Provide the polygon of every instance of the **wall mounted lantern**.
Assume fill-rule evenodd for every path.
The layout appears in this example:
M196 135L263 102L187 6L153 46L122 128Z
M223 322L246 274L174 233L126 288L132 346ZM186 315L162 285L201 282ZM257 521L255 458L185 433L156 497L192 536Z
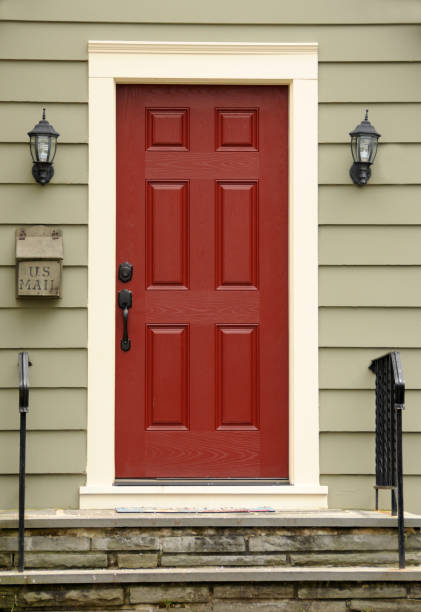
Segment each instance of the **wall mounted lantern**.
M50 181L54 174L53 162L56 150L57 139L59 135L54 129L52 125L46 120L45 113L45 108L43 108L42 118L28 134L30 138L30 150L33 161L32 174L36 181L42 185L46 184Z
M378 139L381 135L377 132L372 124L368 120L368 110L367 108L365 118L350 134L351 138L351 149L354 162L350 170L350 175L354 183L361 186L365 185L368 181L371 175L371 165L374 161L377 151Z

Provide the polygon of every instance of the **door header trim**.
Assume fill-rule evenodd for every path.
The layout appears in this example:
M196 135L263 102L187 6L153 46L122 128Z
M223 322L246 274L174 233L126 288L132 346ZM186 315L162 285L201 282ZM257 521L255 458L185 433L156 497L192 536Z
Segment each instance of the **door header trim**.
M271 54L308 54L312 55L317 54L318 48L318 43L307 42L305 43L261 43L225 42L221 43L215 42L176 42L154 41L88 41L88 53L133 53L138 54L145 53L149 54L154 53L184 53L197 55L200 54Z

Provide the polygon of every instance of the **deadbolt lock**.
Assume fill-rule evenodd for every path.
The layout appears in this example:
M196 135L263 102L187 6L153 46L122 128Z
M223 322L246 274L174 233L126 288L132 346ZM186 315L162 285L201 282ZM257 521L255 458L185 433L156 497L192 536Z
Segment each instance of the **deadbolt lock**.
M128 282L132 279L133 273L133 265L128 262L124 262L119 265L118 278L121 282L127 283Z

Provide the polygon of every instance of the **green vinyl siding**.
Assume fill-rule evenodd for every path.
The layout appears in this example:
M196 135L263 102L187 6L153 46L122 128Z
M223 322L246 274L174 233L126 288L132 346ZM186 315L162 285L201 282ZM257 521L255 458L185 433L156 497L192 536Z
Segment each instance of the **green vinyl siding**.
M79 144L88 142L88 106L86 103L80 104L70 104L48 103L48 118L52 124L60 125L60 135L59 140L60 144L65 143L74 143ZM40 107L38 102L0 102L0 121L3 127L0 137L0 142L5 143L27 143L27 134L23 126L31 126L36 124L40 119L39 115Z
M77 388L60 388L54 389L36 388L30 390L30 411L27 416L27 431L44 430L54 430L58 431L73 430L86 430L86 390ZM18 389L0 389L0 403L4 408L0 414L0 430L8 430L15 431L19 430L19 414L16 408L18 401Z
M251 41L319 42L319 148L320 378L321 482L328 485L330 507L367 508L374 504L374 376L367 368L372 359L392 349L401 349L408 394L404 423L406 509L421 512L421 467L418 460L421 437L421 247L421 5L420 0L354 0L299 0L289 3L267 0L259 3L217 0L209 4L188 0L162 5L135 0L116 3L112 0L43 0L42 4L28 0L3 0L0 6L0 125L0 326L3 331L0 343L0 432L2 455L0 508L17 506L17 425L16 364L18 351L28 347L32 361L28 449L31 462L28 479L28 507L78 507L78 487L85 483L86 462L87 306L88 186L88 91L87 40ZM14 279L14 233L17 226L42 223L60 226L64 234L63 299L59 302L16 301ZM32 181L26 133L39 119L42 104L47 106L47 117L61 134L52 183L43 189ZM347 174L351 163L348 133L361 121L365 107L382 138L371 181L364 189L353 187ZM381 503L388 503L388 495L381 494ZM58 462L52 460L53 452L61 456Z
M390 184L391 180L396 184L421 184L421 177L419 171L421 164L421 145L413 143L407 144L383 144L381 149L382 155L378 158L370 180L370 185ZM320 144L319 149L319 184L324 185L347 185L349 181L349 157L350 153L349 144Z
M375 414L373 408L375 400L374 390L320 390L320 432L374 432ZM421 403L421 390L408 390L406 394L405 401L407 409L403 420L403 430L407 432L421 432L421 411L419 407Z
M55 164L55 173L54 178L55 184L86 184L88 180L88 149L87 145L77 144L60 144L60 157L57 156L57 160ZM28 145L23 143L2 143L0 146L0 183L23 183L27 184L33 181L31 170L31 165L27 163L28 151Z
M77 508L79 505L79 487L85 484L85 479L83 475L77 474L50 474L38 475L28 474L26 481L26 488L25 497L26 507L30 509L43 508ZM16 509L18 490L18 483L16 475L0 475L1 505L1 509Z
M421 143L421 103L415 103L401 104L397 103L369 103L370 118L375 118L375 127L381 135L381 143ZM363 114L366 105L359 103L320 103L319 108L319 143L342 143L349 144L349 132L357 117ZM421 35L421 28L417 34ZM395 120L399 115L399 121Z
M13 348L17 346L24 346L28 348L77 348L86 346L87 328L87 316L86 309L55 309L46 304L44 308L27 309L0 309L0 327L2 331L0 338L0 348Z
M86 225L88 216L88 190L87 185L61 185L54 182L48 185L48 189L34 188L33 183L25 185L21 184L0 184L1 218L3 224L35 224ZM65 266L68 262L68 258L66 257ZM2 265L5 260L1 259Z
M333 508L349 508L353 509L370 508L374 508L374 489L375 479L374 475L321 475L321 484L329 486L329 505ZM405 478L405 509L412 508L415 512L420 504L421 477L407 475ZM380 508L390 508L390 491L384 490L379 492L379 504Z
M76 474L84 471L86 463L86 433L78 431L30 431L27 435L27 453L26 470L27 474ZM0 432L0 474L17 474L19 469L19 431L10 431Z
M320 308L319 317L319 346L324 347L385 347L394 346L404 348L418 348L421 344L421 308L409 308L404 310L396 308Z
M421 265L421 226L416 225L398 226L352 226L348 225L340 226L330 226L321 226L319 234L319 264L324 265L331 265L335 266L346 265Z
M421 307L421 266L416 266L401 267L397 266L373 266L369 267L355 266L320 266L319 271L319 306L360 307ZM395 310L395 314L399 319L406 314L399 310ZM394 287L399 287L399 291L391 291Z
M374 389L375 377L368 368L372 360L383 355L392 350L400 349L402 359L404 366L405 381L407 389L421 390L421 349L407 348L403 349L399 346L394 347L374 348L321 348L319 352L319 383L320 389L341 389L345 390Z
M320 102L360 102L364 103L379 102L421 102L421 63L384 62L357 63L328 63L320 65L319 98Z
M30 370L30 382L31 388L59 388L63 387L70 388L84 388L87 384L87 365L86 350L65 348L59 349L37 349L30 350L30 356L33 364ZM27 346L16 344L15 349L0 349L0 388L17 388L17 350L23 350Z
M353 185L343 185L339 186L325 185L319 187L319 224L324 225L414 225L421 224L421 208L418 204L421 200L421 185L405 185L405 189L398 185L374 185L370 182L365 189L358 189L358 198Z
M375 474L375 466L372 459L375 451L375 441L373 433L354 432L352 438L352 450L344 451L349 448L349 433L321 433L321 453L320 460L322 473L355 475L364 474ZM419 450L421 442L421 433L403 433L403 458L406 475L419 475Z
M30 61L0 61L0 82L8 84L0 89L0 101L15 102L38 102L42 104L52 102L88 102L87 62ZM30 125L28 129L34 127Z
M13 60L62 60L71 61L86 60L87 56L86 40L180 40L180 30L184 40L225 41L239 42L248 40L293 42L298 40L319 42L320 48L320 60L337 62L410 61L421 61L421 49L419 43L420 25L357 25L351 28L348 24L338 25L273 25L267 24L263 27L256 25L245 25L209 24L204 27L196 24L186 25L167 24L79 23L76 28L74 23L23 22L19 21L0 25L0 53L3 58ZM364 39L364 44L356 44L356 39Z
M224 0L215 0L211 3L194 2L190 0L180 0L175 3L170 1L165 3L165 10L162 10L162 4L148 2L144 0L124 0L124 3L117 3L112 0L74 0L71 4L66 0L43 0L42 5L34 5L32 0L3 0L0 12L0 19L31 21L114 22L131 23L135 22L170 23L200 23L204 25L211 23L257 24L276 23L286 24L323 23L333 24L337 23L354 24L377 23L417 23L421 21L421 7L418 0L373 0L354 0L351 4L345 0L296 0L292 3L275 0L262 0L257 4L235 0L228 3Z

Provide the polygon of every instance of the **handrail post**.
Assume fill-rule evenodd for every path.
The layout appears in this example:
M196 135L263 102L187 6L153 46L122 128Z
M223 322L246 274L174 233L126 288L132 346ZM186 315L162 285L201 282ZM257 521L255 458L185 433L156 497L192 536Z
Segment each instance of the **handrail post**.
M405 385L399 351L394 351L372 361L369 368L376 376L376 483L375 487L376 495L376 510L378 510L378 489L391 489L391 514L398 517L399 569L405 568L405 544L404 521L402 438L402 411L405 407Z
M24 568L24 523L25 501L25 486L26 464L26 415L29 410L29 366L33 364L30 362L28 352L19 352L18 358L19 376L19 401L20 423L20 440L19 463L19 501L18 540L18 571L23 572Z
M397 489L398 497L398 519L399 541L399 566L401 569L405 568L405 557L404 512L403 485L403 464L402 441L402 405L396 405L396 412L397 436L397 473L398 485Z

